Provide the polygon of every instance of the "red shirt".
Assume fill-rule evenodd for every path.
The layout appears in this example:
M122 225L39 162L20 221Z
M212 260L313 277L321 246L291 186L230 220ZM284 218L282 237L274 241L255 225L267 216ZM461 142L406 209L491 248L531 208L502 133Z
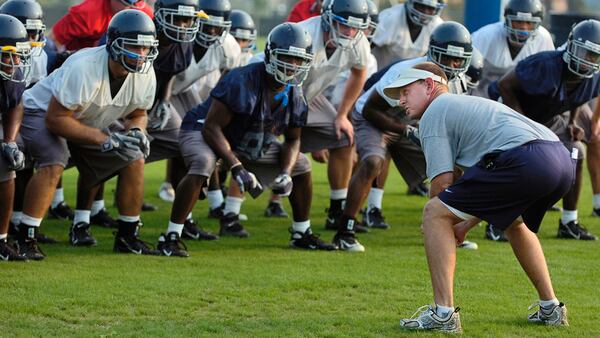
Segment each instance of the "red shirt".
M81 3L70 7L68 13L59 20L52 28L52 32L56 40L68 50L77 50L88 47L94 47L107 30L110 21L113 15L110 5L110 0L85 0ZM153 9L144 1L139 8L151 17L153 17Z
M299 22L315 16L320 15L321 7L316 0L300 0L292 9L287 19L287 22Z

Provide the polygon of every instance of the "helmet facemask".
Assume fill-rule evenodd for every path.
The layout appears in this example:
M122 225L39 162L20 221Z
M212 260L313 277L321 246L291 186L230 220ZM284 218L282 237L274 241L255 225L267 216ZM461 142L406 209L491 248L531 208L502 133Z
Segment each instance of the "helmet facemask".
M419 26L425 26L429 24L436 16L439 16L442 10L446 5L435 0L410 0L406 2L406 4L408 11L409 17L413 23ZM421 6L426 7L432 8L432 14L427 14L417 8Z
M31 66L31 46L29 42L17 42L15 46L9 45L0 47L0 75L3 79L19 83L24 82L28 78Z
M26 19L25 26L30 40L31 50L31 57L39 57L42 53L42 51L46 43L46 39L45 34L46 27L41 20L37 19Z
M534 16L530 13L522 13L520 12L515 15L506 15L505 22L505 29L506 29L509 41L517 45L522 45L526 43L529 38L533 38L536 34L538 29L541 24L541 17ZM514 24L518 22L532 23L533 29L524 29L514 28Z
M287 49L281 49L281 48L270 50L269 55L269 60L266 66L266 71L274 77L276 81L283 85L300 86L306 78L310 70L313 58L312 54L307 53L304 49L291 46ZM288 56L302 60L300 64L291 63L281 59L281 56Z
M199 28L199 23L198 19L202 16L203 12L196 11L193 6L178 5L178 9L162 8L155 12L155 17L158 24L158 29L160 29L166 37L175 42L191 42L195 38ZM177 17L191 18L192 21L190 27L182 27L176 24Z
M205 48L207 48L214 44L221 45L225 38L231 27L231 21L227 20L223 17L216 16L212 15L208 15L208 18L200 17L199 24L199 29L195 40L197 44ZM205 32L212 27L216 28L217 34L215 35Z
M342 17L333 13L330 9L325 12L325 19L329 28L329 41L326 42L326 46L331 41L337 48L346 49L352 48L360 39L364 35L363 31L369 27L370 19L364 20L361 18L350 16L347 18ZM342 30L341 25L356 29L357 33L353 36L345 34Z
M241 49L242 53L247 53L256 50L256 39L257 37L256 30L252 30L240 28L231 31L231 34L238 40L244 40L249 42L247 46L242 48Z
M111 43L110 52L112 59L117 62L129 72L134 73L140 73L144 74L148 72L152 66L153 62L158 55L158 41L153 36L147 35L138 35L137 39L121 37L117 38ZM139 54L127 48L128 46L136 47L140 47L140 46L149 48L148 53L145 55Z
M567 64L570 71L581 77L590 78L600 70L600 45L587 40L584 42L576 40L572 40L568 42L566 53L563 54L563 59Z
M449 45L445 48L431 45L428 52L428 58L442 69L447 76L448 80L452 79L467 71L471 60L472 52L466 52L463 47ZM454 59L460 59L461 61L460 66L448 65L452 64Z

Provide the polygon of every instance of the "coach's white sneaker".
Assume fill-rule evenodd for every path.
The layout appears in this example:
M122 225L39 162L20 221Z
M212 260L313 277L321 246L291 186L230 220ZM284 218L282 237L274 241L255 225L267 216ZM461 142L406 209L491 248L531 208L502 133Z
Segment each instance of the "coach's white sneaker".
M434 308L430 305L421 306L410 318L400 320L400 326L403 328L418 330L430 330L451 333L462 333L462 330L459 313L458 313L460 309L458 307L443 318L437 315Z
M171 184L172 183L164 182L160 187L158 195L163 201L169 202L173 202L175 197L175 192Z
M528 316L528 321L535 323L541 323L546 325L559 326L568 326L567 310L566 305L562 302L549 308L545 308L539 305L539 302L536 302L527 309L530 310L536 307L536 306L540 308L536 311Z
M434 308L430 305L424 305L417 309L417 310L410 318L400 319L400 327L413 330L428 330L452 333L462 333L462 328L460 325L460 317L458 313L460 308L455 309L443 318L437 315Z

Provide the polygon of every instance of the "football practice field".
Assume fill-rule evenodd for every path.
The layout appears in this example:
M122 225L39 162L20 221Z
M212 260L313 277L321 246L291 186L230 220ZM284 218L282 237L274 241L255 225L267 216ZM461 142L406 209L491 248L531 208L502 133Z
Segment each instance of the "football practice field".
M73 248L68 243L68 222L45 219L41 231L58 239L58 244L41 246L48 257L42 262L0 263L0 337L24 336L181 337L203 336L268 337L372 337L417 336L421 334L400 330L399 320L412 314L418 307L433 302L420 228L422 207L426 198L406 196L406 187L393 168L384 198L384 213L391 229L359 235L367 251L361 254L338 252L307 252L288 248L290 219L270 219L263 216L268 193L253 201L248 197L241 211L250 217L245 223L250 234L248 239L223 238L213 242L186 241L191 257L186 259L113 254L113 229L93 227L93 233L100 243L95 248ZM512 253L510 245L483 240L484 225L475 228L467 238L479 243L479 251L458 251L455 292L465 336L513 337L600 337L600 243L555 239L559 213L547 213L539 236L546 254L557 295L568 306L570 327L554 328L529 324L526 319L528 306L537 300L537 295ZM163 162L146 167L146 200L160 206L158 211L143 214L142 239L155 244L160 233L165 231L171 205L158 199L157 190L164 177ZM323 164L315 164L311 227L330 242L334 233L323 230L329 191ZM592 233L600 234L600 219L591 218L591 192L587 177L580 204L580 219ZM207 202L200 200L195 209L195 218L205 228L218 233L218 221L207 219ZM74 207L76 171L70 170L65 176L65 194L70 205ZM106 198L111 214L117 216L112 203L113 180L106 187ZM287 200L284 207L292 214Z

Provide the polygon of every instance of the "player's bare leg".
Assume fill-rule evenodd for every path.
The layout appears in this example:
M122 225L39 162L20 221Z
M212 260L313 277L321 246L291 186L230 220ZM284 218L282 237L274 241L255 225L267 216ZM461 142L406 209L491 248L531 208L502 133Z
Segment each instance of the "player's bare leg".
M9 224L12 213L12 206L14 201L15 183L15 179L11 179L0 183L0 235L8 235L8 230Z
M171 214L170 221L174 223L183 224L185 221L189 213L193 208L197 200L203 185L207 178L206 176L188 174L182 179L177 187Z
M371 156L362 161L359 162L358 167L350 182L348 195L344 209L343 215L351 218L355 218L364 202L364 201L372 186L372 182L377 178L385 161L376 156Z
M312 201L312 181L311 172L295 176L292 178L293 184L293 188L289 198L292 209L294 221L307 221L310 217L310 209Z
M23 213L36 218L43 218L43 217L51 202L54 191L64 169L61 165L52 165L40 168L35 172L25 190Z

